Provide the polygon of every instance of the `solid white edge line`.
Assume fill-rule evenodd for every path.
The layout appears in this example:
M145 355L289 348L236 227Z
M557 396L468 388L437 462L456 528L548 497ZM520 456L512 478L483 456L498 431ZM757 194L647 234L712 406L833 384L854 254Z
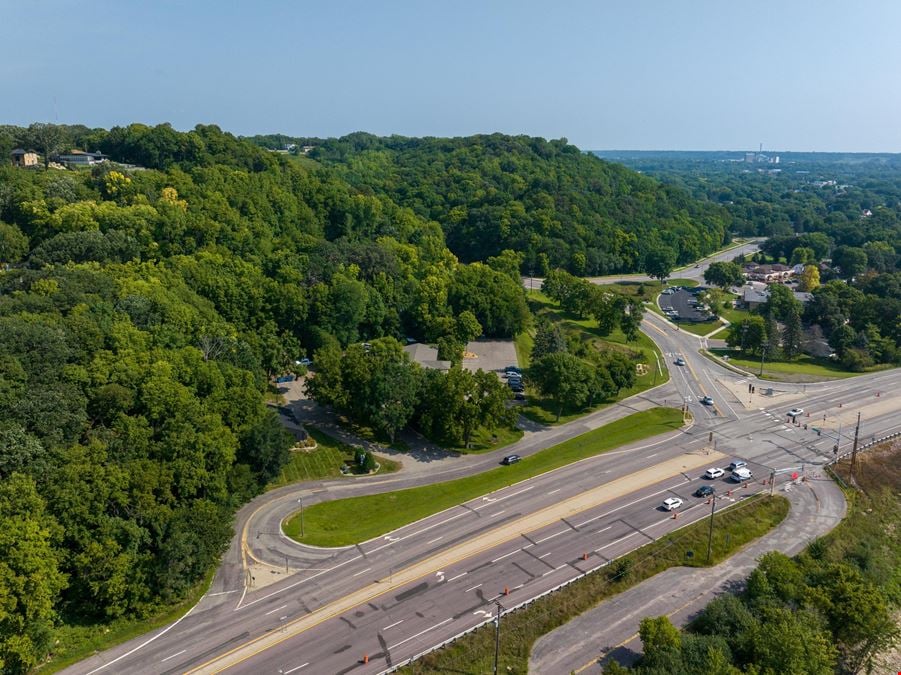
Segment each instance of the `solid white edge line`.
M124 658L136 652L168 632L193 612L203 598L203 597L181 617L173 623L155 635L131 650L87 673L86 675L92 675L106 668Z
M164 658L160 661L161 663L167 661L180 655L186 652L188 650L186 649L181 650L181 651Z

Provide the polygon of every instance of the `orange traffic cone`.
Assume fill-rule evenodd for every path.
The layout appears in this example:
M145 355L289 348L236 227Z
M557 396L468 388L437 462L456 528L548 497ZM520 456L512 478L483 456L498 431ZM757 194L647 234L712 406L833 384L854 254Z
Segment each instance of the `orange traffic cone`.
M363 664L368 664L369 660L369 659L368 655L364 654L362 661Z
M506 596L507 595L509 595L509 589L505 585L503 594Z

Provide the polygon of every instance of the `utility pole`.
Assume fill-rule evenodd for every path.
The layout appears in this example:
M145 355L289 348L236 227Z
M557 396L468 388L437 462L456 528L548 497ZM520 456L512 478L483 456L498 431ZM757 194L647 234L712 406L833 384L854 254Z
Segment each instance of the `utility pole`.
M713 526L714 520L714 514L716 502L716 496L714 493L712 500L711 506L711 510L709 522L708 544L707 551L707 563L709 564L711 559L712 547Z
M499 652L500 630L501 613L502 609L500 602L496 601L496 608L497 612L496 617L495 646L494 671L494 675L498 675Z
M764 361L765 353L769 345L765 341L761 346L761 362L760 367L759 376L762 376L763 374Z
M860 424L861 414L862 413L858 412L857 421L852 449L851 462L851 474L853 477L856 467L856 463L858 444Z

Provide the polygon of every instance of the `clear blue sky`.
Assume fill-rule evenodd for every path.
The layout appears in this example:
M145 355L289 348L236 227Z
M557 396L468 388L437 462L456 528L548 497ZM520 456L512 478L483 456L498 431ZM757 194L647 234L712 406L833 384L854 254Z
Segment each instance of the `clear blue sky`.
M497 131L567 139L584 149L752 149L839 151L901 151L901 0L595 0L591 1L469 0L268 1L0 0L0 123L55 121L107 127L138 121L151 124L167 121L180 130L211 122L237 134L284 132L292 135L333 136L360 130L381 134L454 136Z

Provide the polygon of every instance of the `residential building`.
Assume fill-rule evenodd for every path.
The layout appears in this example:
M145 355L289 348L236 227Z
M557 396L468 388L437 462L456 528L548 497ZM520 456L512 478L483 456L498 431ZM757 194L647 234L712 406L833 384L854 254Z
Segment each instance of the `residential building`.
M793 268L780 264L756 264L750 263L743 266L743 274L746 279L753 281L762 281L766 283L780 283L790 278L794 273Z
M451 366L450 361L438 360L438 350L426 344L416 342L403 347L404 351L410 356L411 360L417 363L424 368L435 369L445 371L450 370Z
M56 162L70 167L89 166L106 161L108 157L99 151L93 152L86 152L78 149L74 149L67 153L58 155L53 158Z
M19 148L17 148L11 151L11 157L14 165L18 167L30 167L39 165L39 157L36 152Z

